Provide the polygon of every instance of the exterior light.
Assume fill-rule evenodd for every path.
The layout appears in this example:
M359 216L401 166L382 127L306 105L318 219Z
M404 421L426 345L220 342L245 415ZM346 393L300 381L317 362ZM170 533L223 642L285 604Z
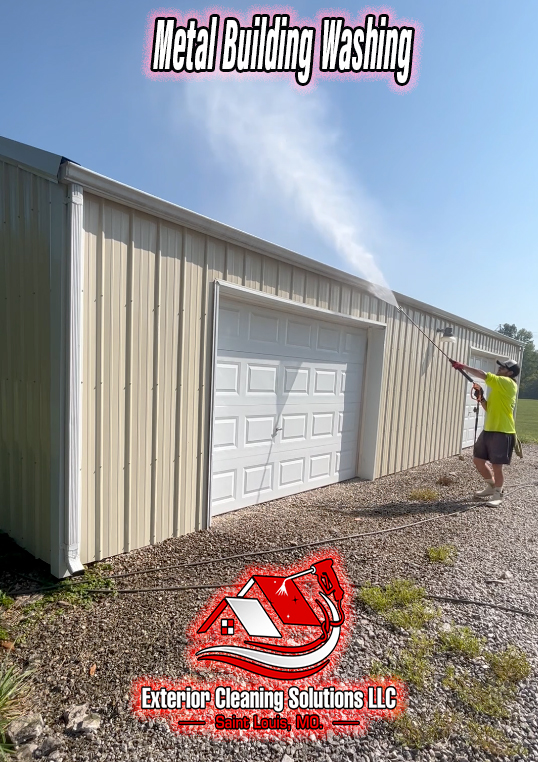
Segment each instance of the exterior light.
M454 329L450 326L448 326L444 328L439 328L435 331L438 333L441 333L440 341L444 343L449 343L456 344L456 338L454 335Z

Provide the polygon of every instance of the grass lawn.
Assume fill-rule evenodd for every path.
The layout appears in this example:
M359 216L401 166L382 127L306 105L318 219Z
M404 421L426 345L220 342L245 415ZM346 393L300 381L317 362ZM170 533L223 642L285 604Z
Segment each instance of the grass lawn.
M528 399L520 399L517 404L516 417L516 428L518 436L522 442L531 442L538 443L538 400Z

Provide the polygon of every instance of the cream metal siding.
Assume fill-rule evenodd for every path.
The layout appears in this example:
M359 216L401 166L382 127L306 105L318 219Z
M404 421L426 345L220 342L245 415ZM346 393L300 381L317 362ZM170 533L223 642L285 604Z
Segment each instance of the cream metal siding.
M0 161L0 211L1 215L0 248L0 527L35 556L49 562L51 553L51 363L50 276L51 210L61 204L59 187L46 179L7 162Z
M207 496L214 279L218 279L339 313L388 323L378 440L377 477L460 453L465 382L397 310L350 284L188 228L84 191L85 257L83 407L83 502L82 561L89 562L204 527ZM453 324L458 344L446 344L454 358L465 360L471 345L504 355L515 353L515 345L471 329L442 313L432 314L412 300L397 295L402 306L433 340L440 341L436 329Z

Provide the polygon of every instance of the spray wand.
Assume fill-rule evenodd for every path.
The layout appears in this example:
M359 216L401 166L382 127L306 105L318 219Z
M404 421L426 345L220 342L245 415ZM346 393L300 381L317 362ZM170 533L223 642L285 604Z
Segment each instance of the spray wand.
M436 349L448 359L451 364L455 362L426 334L399 305L397 308L399 312L407 317L407 318L425 337ZM461 368L456 368L466 379L476 386L476 385L472 378Z
M426 334L400 306L397 306L398 311L406 317L425 337L437 350L447 358L454 368L460 372L472 385L471 392L471 397L477 404L474 410L476 415L475 424L475 443L476 441L478 424L479 408L479 404L484 401L484 389L478 384L457 364Z

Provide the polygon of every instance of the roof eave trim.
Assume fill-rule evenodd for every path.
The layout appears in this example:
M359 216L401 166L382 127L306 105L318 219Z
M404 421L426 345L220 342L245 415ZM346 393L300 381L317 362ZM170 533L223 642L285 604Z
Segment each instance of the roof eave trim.
M60 166L59 177L60 182L81 184L89 191L115 202L122 202L143 212L159 216L172 222L195 230L261 254L270 256L290 264L348 284L371 295L369 282L359 277L247 233L112 179L74 163L67 161ZM519 347L521 342L458 316L394 291L398 303L427 312L432 315L496 338Z

